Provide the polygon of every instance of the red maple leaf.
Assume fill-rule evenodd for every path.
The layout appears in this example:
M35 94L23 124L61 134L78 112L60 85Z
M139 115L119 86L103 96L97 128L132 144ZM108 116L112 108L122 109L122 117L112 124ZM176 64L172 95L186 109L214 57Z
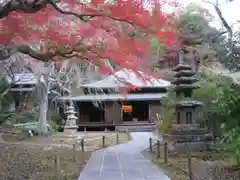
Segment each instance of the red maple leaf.
M150 47L150 39L154 36L158 38L161 42L167 46L173 46L176 42L176 30L174 25L175 21L174 14L165 12L161 9L168 2L156 0L152 0L148 2L142 3L138 0L118 0L112 3L101 0L91 0L91 3L82 3L78 0L62 0L58 5L59 8L72 13L61 13L51 6L47 6L43 8L35 13L29 14L21 12L11 12L7 17L0 19L0 43L12 46L31 45L43 43L45 46L45 52L41 52L49 55L46 58L57 56L63 56L70 51L56 53L59 46L63 46L72 49L71 53L75 51L74 55L80 58L86 58L90 59L102 68L106 72L108 67L105 66L104 59L109 59L120 68L126 68L131 69L137 72L138 70L145 71L143 61L149 53Z

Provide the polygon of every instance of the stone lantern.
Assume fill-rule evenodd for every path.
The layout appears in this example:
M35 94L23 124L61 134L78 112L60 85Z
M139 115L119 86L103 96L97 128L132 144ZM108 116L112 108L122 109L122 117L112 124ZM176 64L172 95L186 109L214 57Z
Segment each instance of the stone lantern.
M75 110L74 106L68 106L66 112L65 110L65 114L67 114L67 118L66 125L69 126L76 126L76 120L78 119L75 114L77 113Z

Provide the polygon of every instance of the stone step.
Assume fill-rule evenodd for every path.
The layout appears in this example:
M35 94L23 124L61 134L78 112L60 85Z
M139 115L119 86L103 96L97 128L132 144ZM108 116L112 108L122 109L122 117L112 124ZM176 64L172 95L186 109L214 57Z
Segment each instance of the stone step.
M65 124L64 129L70 129L77 130L78 126L76 125L66 125Z
M145 126L139 126L135 125L137 126L116 126L116 131L121 132L125 132L127 128L128 132L153 132L151 131L155 130L155 126L151 125Z
M200 128L198 129L183 129L185 130L175 129L169 130L168 134L175 135L194 135L192 134L199 135L208 133L208 130L204 129L200 129Z
M201 141L197 142L193 142L187 143L186 142L178 143L173 144L173 149L172 147L171 151L175 151L179 153L185 153L189 151L193 151L191 152L198 151L209 150L213 148L213 143L210 141L205 142Z

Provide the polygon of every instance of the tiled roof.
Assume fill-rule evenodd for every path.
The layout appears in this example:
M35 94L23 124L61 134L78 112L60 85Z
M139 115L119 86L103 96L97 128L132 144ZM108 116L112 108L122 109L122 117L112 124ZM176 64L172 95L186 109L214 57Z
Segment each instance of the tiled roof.
M131 101L138 100L136 101L143 100L160 100L167 95L164 93L143 93L141 94L125 94L127 95L119 94L109 94L91 95L83 95L71 97L66 97L68 96L58 98L58 99L62 100L66 100L83 101L100 101L115 100L133 100Z
M168 87L170 86L170 82L162 79L159 79L151 77L147 77L143 72L138 72L143 75L141 77L132 71L130 70L124 69L117 72L113 75L111 75L102 80L89 84L84 85L84 87L91 88L113 88L125 86L128 84L138 87ZM144 78L145 76L145 80Z

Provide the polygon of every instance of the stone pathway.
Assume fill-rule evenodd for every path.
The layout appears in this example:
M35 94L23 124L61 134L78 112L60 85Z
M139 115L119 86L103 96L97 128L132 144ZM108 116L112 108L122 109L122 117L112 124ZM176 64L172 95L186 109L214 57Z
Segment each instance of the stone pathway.
M143 156L142 151L148 148L149 142L149 137L156 138L152 133L144 132L137 132L135 133L131 133L132 140L126 143L114 146L94 152L88 162L86 166L81 173L78 180L170 180L164 172L156 166L147 158Z

